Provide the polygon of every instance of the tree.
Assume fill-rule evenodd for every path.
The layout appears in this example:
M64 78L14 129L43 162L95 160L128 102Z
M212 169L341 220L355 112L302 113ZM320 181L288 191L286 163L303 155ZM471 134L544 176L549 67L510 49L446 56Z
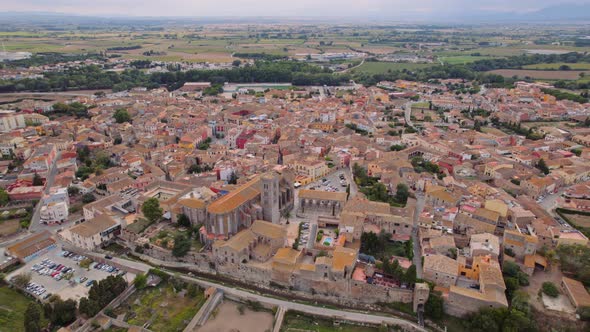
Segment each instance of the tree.
M542 285L541 289L542 293L543 293L551 297L555 298L559 295L559 291L557 287L554 283L550 282L544 282Z
M41 331L41 316L42 314L40 306L34 302L30 302L24 314L24 324L25 332L37 332Z
M138 289L142 289L146 287L147 283L147 276L144 274L140 273L139 275L138 273L134 279L133 283L137 290Z
M291 212L290 210L287 210L283 212L282 215L283 218L286 219L286 224L289 224L289 219L292 217Z
M4 188L0 188L0 205L2 206L6 205L9 201L9 196L5 189Z
M48 317L53 325L59 326L63 326L67 325L75 320L76 316L77 304L75 300L69 299L65 301L58 297L56 297L51 303L47 303L44 308L46 316Z
M79 311L89 317L93 317L103 308L127 288L127 283L122 276L112 276L112 275L98 282L95 282L89 291L88 296L80 299L80 304Z
M186 214L179 214L177 217L177 222L179 226L188 227L192 226L189 218Z
M161 219L163 215L163 209L160 207L158 199L153 197L148 199L143 203L142 208L142 212L147 219L152 223L157 221Z
M187 289L187 295L192 298L196 298L199 293L199 287L196 285L192 283L190 283Z
M24 272L14 276L11 280L11 281L15 286L19 288L23 288L30 282L32 277L30 272Z
M403 281L406 283L411 285L416 283L417 275L416 271L416 267L413 263L406 271L403 277Z
M400 151L404 150L407 146L402 144L395 144L390 147L390 151Z
M541 158L537 164L536 168L537 167L540 170L546 175L550 173L550 171L544 160L544 159Z
M441 319L444 314L443 304L443 300L439 292L434 292L434 291L430 293L428 300L425 302L424 311L425 316L435 320Z
M233 185L237 184L238 177L236 173L234 172L232 172L229 179L228 180L228 184L233 184Z
M409 190L408 186L402 183L399 183L396 187L396 193L394 197L394 200L398 203L402 204L406 204L409 196Z
M238 59L237 59L232 62L232 66L237 67L239 67L241 65L241 61Z
M174 246L172 252L172 254L176 257L180 257L184 256L189 252L191 247L191 243L189 239L185 236L181 234L179 234L175 236L174 241Z
M35 186L43 186L44 183L42 178L40 177L38 173L35 173L32 181L32 185Z
M577 313L582 321L589 321L590 319L590 306L583 306L578 308Z
M131 122L131 118L127 110L122 108L116 110L113 116L117 123Z
M69 186L67 190L68 190L68 195L70 196L74 196L78 195L80 191L78 187L70 186Z
M91 193L87 193L82 196L82 202L86 204L94 202L96 200L95 196Z

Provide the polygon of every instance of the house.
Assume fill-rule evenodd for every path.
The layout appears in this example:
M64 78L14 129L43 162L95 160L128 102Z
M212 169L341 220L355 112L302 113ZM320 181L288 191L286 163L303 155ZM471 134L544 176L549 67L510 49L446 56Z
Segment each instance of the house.
M480 286L475 288L471 287L467 288L456 285L451 285L444 303L444 310L449 314L456 316L463 316L470 313L476 312L483 308L504 308L508 307L508 302L505 294L506 288L499 263L496 260L489 257L479 257L474 258L473 268L479 273L474 274L477 278L474 282Z
M121 233L121 224L109 216L103 214L79 224L75 225L68 229L62 232L62 236L67 240L79 247L89 250L93 250L104 246Z
M436 285L448 288L453 285L455 285L459 274L459 264L456 260L443 255L435 254L435 255L424 256L423 275L424 279L434 282Z
M518 228L514 230L508 229L504 231L503 240L504 252L507 248L513 253L515 258L523 260L527 255L535 255L538 241L537 235L533 234L528 234L523 232Z
M489 255L495 259L498 259L500 252L500 242L498 237L492 234L488 233L484 233L482 234L475 234L471 236L469 250L472 257L481 256L485 256Z
M561 283L561 287L564 293L569 299L576 310L582 307L586 307L590 306L590 295L583 284L579 281L563 276Z

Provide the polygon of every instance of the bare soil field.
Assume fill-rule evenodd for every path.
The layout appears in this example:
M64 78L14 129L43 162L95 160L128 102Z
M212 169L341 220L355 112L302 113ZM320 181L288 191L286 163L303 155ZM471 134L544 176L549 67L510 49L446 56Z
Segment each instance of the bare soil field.
M567 218L577 226L586 228L590 228L590 216L581 215L575 214L566 214Z
M566 71L542 70L529 70L507 69L500 69L487 72L490 73L497 74L506 77L510 77L517 76L521 78L530 77L536 79L561 80L559 79L568 80L576 80L580 78L580 73L590 74L590 71L572 71L574 70Z
M273 324L273 315L269 312L255 312L248 308L240 304L225 300L216 310L217 312L209 318L205 325L194 330L200 332L227 332L231 331L250 332L262 332L272 330ZM241 305L241 309L243 313L239 311Z
M6 220L0 221L0 237L5 236L11 235L15 233L19 230L20 226L19 221L18 219L14 219L12 220Z

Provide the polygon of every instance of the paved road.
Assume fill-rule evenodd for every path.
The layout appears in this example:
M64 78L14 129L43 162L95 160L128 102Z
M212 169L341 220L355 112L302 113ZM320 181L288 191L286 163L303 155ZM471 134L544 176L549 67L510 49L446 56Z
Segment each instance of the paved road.
M55 157L50 169L49 173L47 177L44 192L44 194L48 194L50 189L53 184L55 177L57 173L57 162L61 155L61 152L58 152ZM47 226L40 224L40 209L43 203L41 199L35 208L34 214L33 214L29 228L29 231L33 233Z
M556 193L551 195L546 195L545 199L543 199L543 201L539 203L540 206L550 214L553 216L557 216L554 212L554 210L557 206L557 200L562 194L565 190L564 188Z
M411 102L411 101L407 103L406 103L404 107L404 111L405 121L407 125L411 127L415 130L417 130L417 129L414 125L411 119L412 105L416 102Z
M413 219L413 223L414 225L412 233L413 249L414 251L413 262L416 267L417 277L421 279L422 277L422 258L419 238L418 235L418 228L419 217L422 212L424 208L425 200L423 193L416 192L416 204Z

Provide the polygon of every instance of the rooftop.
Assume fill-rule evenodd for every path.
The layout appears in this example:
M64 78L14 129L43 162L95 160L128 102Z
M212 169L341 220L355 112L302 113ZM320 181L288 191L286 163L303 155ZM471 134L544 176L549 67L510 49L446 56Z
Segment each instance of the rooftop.
M70 228L70 232L77 234L82 237L90 237L100 233L118 224L117 222L107 215L102 214L97 216L94 218L85 222L74 226Z

